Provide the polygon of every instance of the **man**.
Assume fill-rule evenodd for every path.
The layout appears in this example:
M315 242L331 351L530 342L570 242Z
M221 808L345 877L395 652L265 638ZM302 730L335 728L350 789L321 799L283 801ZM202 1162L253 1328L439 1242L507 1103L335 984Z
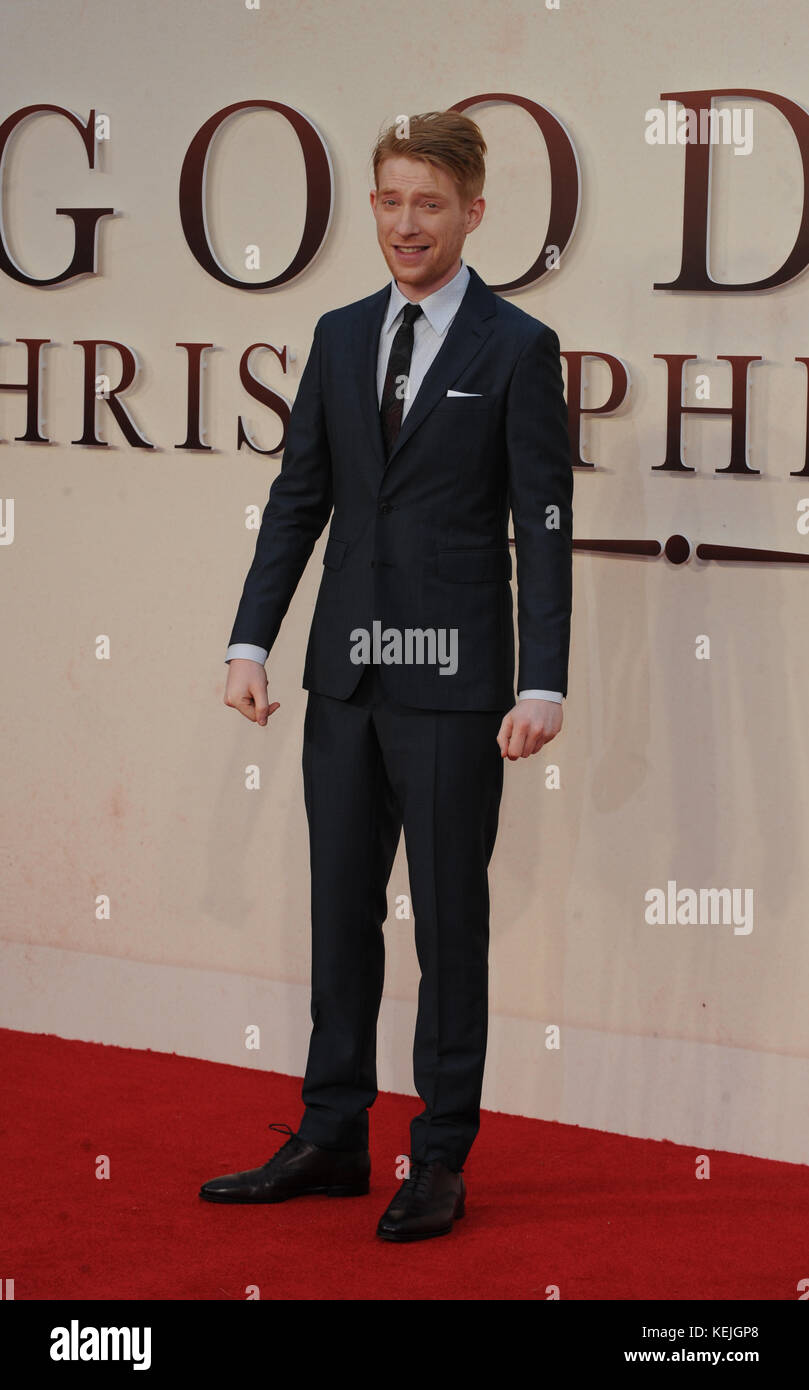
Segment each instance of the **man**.
M450 110L418 116L385 132L374 147L371 204L391 284L367 298L321 315L291 415L281 471L272 486L231 636L225 702L262 726L279 705L269 704L265 662L315 542L333 513L302 679L308 694L302 762L310 840L312 941L312 1032L302 1094L305 1109L299 1128L264 1166L209 1181L200 1195L212 1201L274 1202L305 1194L358 1195L369 1191L368 1110L377 1096L376 1029L383 984L386 889L400 833L404 829L421 977L413 1055L415 1084L425 1108L411 1123L410 1172L379 1221L376 1233L389 1240L413 1240L447 1233L464 1211L463 1164L478 1131L487 1031L489 910L488 867L496 836L504 761L530 757L560 731L567 676L572 590L572 468L557 335L549 327L492 293L461 257L464 240L482 219L485 142L474 121ZM518 579L519 695L515 703L509 508L514 522Z

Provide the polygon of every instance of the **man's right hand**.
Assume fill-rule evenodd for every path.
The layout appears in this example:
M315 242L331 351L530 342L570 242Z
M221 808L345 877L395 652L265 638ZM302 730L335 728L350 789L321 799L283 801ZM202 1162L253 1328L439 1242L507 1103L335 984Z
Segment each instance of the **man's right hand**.
M281 705L277 701L269 706L267 695L268 683L265 667L260 663L249 659L233 658L228 662L228 673L224 698L225 704L236 709L248 719L261 725L266 725L268 717Z

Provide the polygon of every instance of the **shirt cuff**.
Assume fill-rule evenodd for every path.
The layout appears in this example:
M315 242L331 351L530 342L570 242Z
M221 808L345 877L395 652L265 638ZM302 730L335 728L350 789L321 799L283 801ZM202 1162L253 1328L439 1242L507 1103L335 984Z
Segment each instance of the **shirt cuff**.
M228 662L232 659L250 659L263 665L266 661L269 654L268 650L251 644L237 643L228 647L224 661Z
M563 696L561 692L536 689L529 689L518 692L518 699L543 699L555 702L562 703Z

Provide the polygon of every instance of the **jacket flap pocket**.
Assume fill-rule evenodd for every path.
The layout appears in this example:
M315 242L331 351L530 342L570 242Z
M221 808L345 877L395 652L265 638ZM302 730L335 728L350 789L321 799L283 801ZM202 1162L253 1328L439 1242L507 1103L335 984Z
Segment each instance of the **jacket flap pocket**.
M323 560L323 565L332 569L339 569L342 565L347 547L347 543L334 537L330 536L324 551Z
M438 552L437 567L439 577L451 582L467 583L482 582L490 582L511 578L512 568L510 551L501 547L480 548Z

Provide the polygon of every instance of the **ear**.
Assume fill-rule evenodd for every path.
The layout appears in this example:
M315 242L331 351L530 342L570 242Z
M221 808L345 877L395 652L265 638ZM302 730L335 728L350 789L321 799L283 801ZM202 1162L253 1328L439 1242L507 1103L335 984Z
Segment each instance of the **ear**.
M482 220L485 209L485 200L482 196L475 199L470 205L467 211L468 224L467 231L473 230L479 225Z

